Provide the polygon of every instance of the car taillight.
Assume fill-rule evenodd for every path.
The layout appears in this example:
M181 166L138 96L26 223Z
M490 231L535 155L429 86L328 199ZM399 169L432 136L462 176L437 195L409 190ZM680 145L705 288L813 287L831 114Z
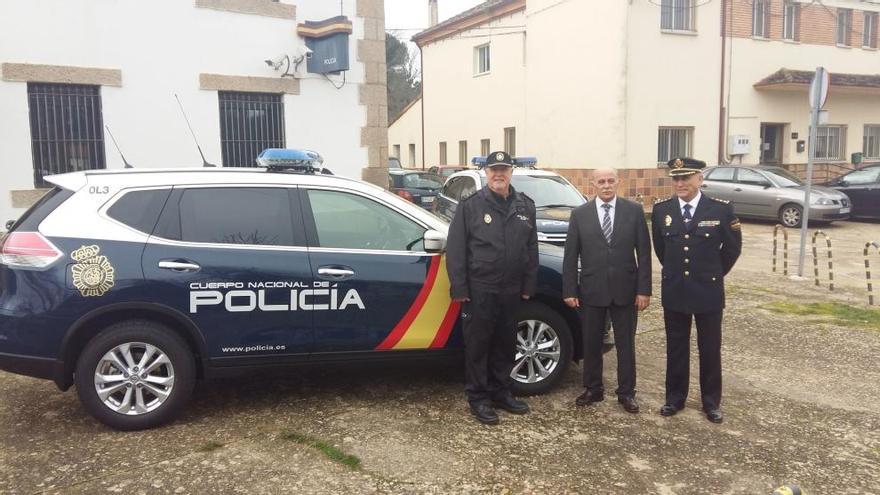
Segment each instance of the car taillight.
M61 257L63 253L59 250L39 232L10 232L0 243L0 263L12 267L45 268Z
M414 202L414 199L412 194L407 191L403 190L400 190L396 192L397 195L407 200L407 201Z

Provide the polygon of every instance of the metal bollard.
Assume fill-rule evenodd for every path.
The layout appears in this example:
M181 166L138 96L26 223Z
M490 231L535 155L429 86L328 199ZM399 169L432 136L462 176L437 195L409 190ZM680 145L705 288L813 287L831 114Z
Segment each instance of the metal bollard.
M829 281L829 290L834 291L833 264L832 260L831 239L823 231L817 230L812 237L812 248L814 267L814 277L816 286L820 286L819 278L818 257L816 241L819 234L820 234L825 238L827 246L828 273Z
M874 305L872 281L870 270L870 263L868 255L869 253L869 248L873 246L878 249L878 253L880 253L880 244L876 242L867 242L863 251L865 268L866 272L867 288L869 305Z
M788 276L788 233L784 226L778 224L774 226L773 239L772 264L772 270L775 274L777 270L777 233L781 230L783 234L783 274Z

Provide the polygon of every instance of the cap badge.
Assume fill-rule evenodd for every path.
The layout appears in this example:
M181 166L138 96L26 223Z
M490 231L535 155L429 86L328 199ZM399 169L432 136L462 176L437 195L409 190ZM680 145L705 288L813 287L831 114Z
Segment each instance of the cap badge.
M672 218L670 215L666 215L664 221L666 226L670 226L672 222Z
M490 224L492 221L492 217L489 215L491 214L486 213L484 216L484 221L486 224Z
M682 168L684 164L682 160L679 158L674 161L673 166L676 168Z
M497 152L495 158L499 161L503 161L504 159L504 154L500 152Z

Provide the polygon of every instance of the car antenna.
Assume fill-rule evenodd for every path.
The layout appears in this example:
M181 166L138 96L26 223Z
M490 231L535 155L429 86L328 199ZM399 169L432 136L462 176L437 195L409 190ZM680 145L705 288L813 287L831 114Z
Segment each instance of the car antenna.
M181 102L177 94L175 92L174 96L178 103L180 109L187 124L195 143L200 154L203 160L203 167L216 167L216 165L209 163L206 159L202 151L192 128L186 114Z
M105 124L105 127L113 142L113 143L121 157L124 164L124 168L129 169L134 168L125 158L119 147L117 142L115 138L110 130L109 126Z

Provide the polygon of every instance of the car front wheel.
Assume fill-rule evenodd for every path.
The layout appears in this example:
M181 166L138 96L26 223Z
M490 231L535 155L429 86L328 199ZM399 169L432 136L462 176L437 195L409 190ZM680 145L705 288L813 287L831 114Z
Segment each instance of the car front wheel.
M779 222L786 227L791 228L800 227L802 219L802 209L799 205L793 204L786 204L779 211Z
M533 395L545 393L555 387L563 376L572 358L573 342L569 328L563 317L547 306L536 302L525 302L520 309L516 339L516 352L514 365L511 375L513 379L512 391L518 395Z
M150 321L132 320L112 325L101 332L86 345L77 362L75 377L78 395L85 409L97 419L110 427L120 430L134 430L150 428L164 423L174 418L190 397L195 381L195 366L193 356L187 344L167 327Z

